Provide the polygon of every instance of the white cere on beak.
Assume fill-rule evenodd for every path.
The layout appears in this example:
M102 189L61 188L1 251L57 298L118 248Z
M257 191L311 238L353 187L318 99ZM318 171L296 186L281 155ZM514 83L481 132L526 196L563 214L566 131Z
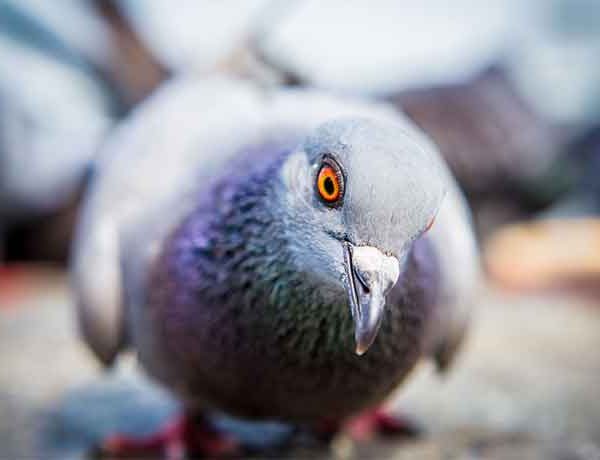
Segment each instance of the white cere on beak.
M352 314L355 324L356 354L363 355L373 343L380 327L384 315L386 296L398 280L400 269L398 258L386 255L376 248L368 246L348 246L348 287Z
M359 277L361 282L368 288L376 284L378 284L382 290L382 294L385 296L398 280L400 268L398 259L392 256L388 256L384 254L376 248L371 246L358 246L353 248L352 256L353 260L355 273Z

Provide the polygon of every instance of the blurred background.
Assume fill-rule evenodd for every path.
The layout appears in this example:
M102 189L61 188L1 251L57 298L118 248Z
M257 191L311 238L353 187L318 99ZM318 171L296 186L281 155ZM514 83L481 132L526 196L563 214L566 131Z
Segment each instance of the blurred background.
M486 276L472 333L455 369L442 379L425 363L392 405L425 427L424 437L405 443L379 442L310 455L417 459L462 458L600 459L600 103L600 2L596 0L418 0L327 0L0 0L0 458L85 458L94 442L115 431L151 432L177 408L167 395L144 379L130 361L105 374L78 339L66 274L72 230L99 150L116 125L166 80L179 75L235 74L257 81L260 85L314 87L384 100L406 114L436 141L472 206ZM254 441L261 443L281 430L271 427Z

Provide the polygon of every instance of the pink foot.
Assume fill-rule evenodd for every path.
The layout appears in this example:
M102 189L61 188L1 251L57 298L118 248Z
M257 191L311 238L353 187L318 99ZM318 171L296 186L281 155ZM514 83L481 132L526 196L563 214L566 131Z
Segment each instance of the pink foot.
M0 264L0 308L4 307L6 308L18 305L18 302L22 296L27 290L27 273L24 267L17 265L4 265Z
M340 432L346 432L354 441L366 441L371 439L378 435L405 437L416 437L420 432L419 428L411 421L400 416L395 416L378 409L370 411L366 412L341 423L329 420L325 421L318 426L316 431L319 438L326 440L331 438Z
M235 440L216 430L203 418L192 418L188 415L184 415L166 426L156 434L142 438L133 438L117 435L111 437L104 442L100 450L101 458L139 458L145 456L160 456L168 460L183 460L190 456L206 457L225 456L239 453L239 447Z
M351 438L357 441L362 441L371 439L377 435L404 437L414 437L418 435L420 431L414 422L400 416L396 416L381 410L370 411L349 420L342 425L342 430L349 434Z

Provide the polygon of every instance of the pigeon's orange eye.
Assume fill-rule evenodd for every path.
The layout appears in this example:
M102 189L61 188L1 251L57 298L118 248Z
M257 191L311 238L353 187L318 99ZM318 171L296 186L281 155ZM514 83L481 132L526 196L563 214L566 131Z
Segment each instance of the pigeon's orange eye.
M317 188L320 198L328 204L334 204L339 201L342 195L342 182L341 175L335 167L327 162L323 163L317 177Z

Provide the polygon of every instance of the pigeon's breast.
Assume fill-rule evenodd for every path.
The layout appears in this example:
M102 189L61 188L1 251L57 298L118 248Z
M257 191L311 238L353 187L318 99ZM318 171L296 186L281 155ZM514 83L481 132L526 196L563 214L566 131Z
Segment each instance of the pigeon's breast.
M297 421L315 421L325 418L343 418L381 402L400 384L419 359L435 299L437 271L427 263L428 245L417 244L407 263L406 271L388 298L387 313L377 340L364 356L354 354L354 326L343 292L337 302L319 302L320 295L314 289L290 291L287 304L273 304L272 299L258 291L225 290L218 296L216 290L190 289L169 278L169 267L156 273L148 312L151 317L148 334L153 334L155 349L140 350L141 361L149 372L175 390L189 406L212 407L235 415L253 418L272 418ZM295 279L289 285L298 286Z

